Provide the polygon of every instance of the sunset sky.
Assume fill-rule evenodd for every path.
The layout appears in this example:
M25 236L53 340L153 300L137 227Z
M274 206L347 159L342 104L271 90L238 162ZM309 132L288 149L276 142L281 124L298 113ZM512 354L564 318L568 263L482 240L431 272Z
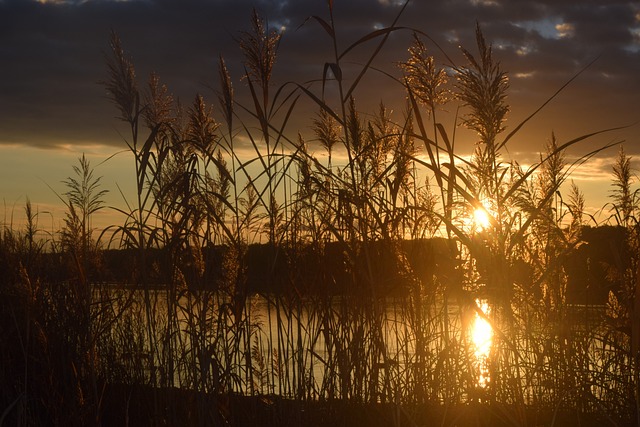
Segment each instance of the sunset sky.
M326 1L171 0L77 0L61 1L0 0L0 195L5 203L0 223L20 217L27 196L41 214L40 226L55 230L65 214L53 190L64 193L63 179L71 175L76 159L86 152L109 193L109 205L124 206L117 186L127 193L133 174L133 160L124 152L126 131L115 117L117 112L99 82L107 78L104 62L111 29L117 33L135 63L141 88L151 72L157 72L170 91L188 106L198 92L214 103L219 54L226 58L238 92L242 92L242 59L233 38L248 26L252 6L274 27L284 31L274 74L274 87L286 81L304 82L321 77L324 63L331 60L330 40L319 25L311 21L300 27L309 15L328 16ZM524 128L504 156L524 164L535 160L553 131L560 143L590 132L626 125L626 129L600 135L572 149L570 158L611 142L623 141L627 154L640 157L640 38L640 3L635 1L412 0L397 25L421 30L435 40L453 60L462 62L459 44L475 53L474 30L477 21L510 79L508 130L512 129L589 62L596 61ZM404 3L397 0L334 0L334 12L343 48L374 29L389 25ZM606 204L615 147L600 154L572 176L584 193L592 212ZM366 90L355 94L360 109L373 112L381 99L401 115L403 91L373 72ZM412 32L408 30L394 33L375 65L385 71L400 75L395 63L406 59ZM358 64L375 45L369 44L355 50L349 60ZM459 147L469 152L473 144L473 135L461 133ZM291 134L308 131L309 123L292 123ZM442 66L450 65L432 44L427 44ZM120 221L112 213L103 212L103 224Z

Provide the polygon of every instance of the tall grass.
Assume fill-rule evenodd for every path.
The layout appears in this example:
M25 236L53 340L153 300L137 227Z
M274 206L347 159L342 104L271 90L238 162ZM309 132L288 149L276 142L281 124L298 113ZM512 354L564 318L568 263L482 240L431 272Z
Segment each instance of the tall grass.
M249 416L235 409L232 398L248 396L254 410L285 397L311 409L313 402L392 405L394 420L424 423L419 407L438 408L436 423L455 425L467 405L484 404L494 418L512 425L558 422L563 414L596 414L620 423L637 418L638 386L638 214L629 159L622 150L613 170L612 217L627 231L630 262L610 266L610 277L618 276L624 292L611 294L606 310L576 312L567 299L567 275L563 261L580 247L585 200L576 186L563 198L564 185L573 170L609 146L590 152L568 165L565 150L599 133L582 135L562 143L552 135L536 163L526 168L502 155L537 111L507 134L509 81L478 25L475 51L461 49L463 63L457 64L423 32L413 29L406 61L384 74L408 101L399 116L383 103L370 109L357 103L368 74L379 71L378 58L392 33L408 31L397 25L406 4L388 26L367 34L341 51L332 2L328 2L328 17L313 16L306 24L328 34L333 54L318 82L274 84L280 35L253 10L250 29L237 36L246 71L239 79L245 92L240 97L224 60L220 58L215 106L199 93L187 107L177 102L155 74L141 90L134 66L116 35L112 35L105 86L129 132L125 138L136 174L135 200L124 199L123 224L106 230L99 238L130 254L128 275L110 284L100 248L91 231L91 215L101 208L104 192L84 156L66 181L68 214L62 235L48 255L34 239L38 217L27 204L28 226L24 232L5 227L0 242L2 269L2 356L10 368L1 369L3 417L27 425L52 415L53 423L69 422L76 413L83 424L101 424L107 402L119 401L127 419L139 410L153 415L148 424L181 423L181 408L163 400L167 390L193 391L190 420L202 425L239 423ZM495 332L483 383L469 331L475 317L487 319ZM478 138L471 159L460 156L454 128L461 123ZM354 48L369 49L369 55L358 68L343 68ZM132 407L135 386L150 390L149 408ZM297 118L299 101L316 106L315 116ZM461 112L450 131L441 122L446 110ZM431 43L454 72L449 76L429 51ZM115 385L128 385L126 396L112 396L107 390ZM489 225L473 222L475 210L485 211ZM241 157L239 142L248 140L253 155ZM324 96L330 86L340 95L335 100ZM491 309L486 314L478 301L486 301Z

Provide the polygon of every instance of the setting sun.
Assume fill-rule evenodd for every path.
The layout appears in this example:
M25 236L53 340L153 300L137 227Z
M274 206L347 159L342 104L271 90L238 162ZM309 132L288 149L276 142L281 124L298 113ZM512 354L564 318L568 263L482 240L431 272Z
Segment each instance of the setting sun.
M484 207L479 207L474 210L473 215L474 224L476 229L480 230L484 230L490 227L491 223L489 214Z

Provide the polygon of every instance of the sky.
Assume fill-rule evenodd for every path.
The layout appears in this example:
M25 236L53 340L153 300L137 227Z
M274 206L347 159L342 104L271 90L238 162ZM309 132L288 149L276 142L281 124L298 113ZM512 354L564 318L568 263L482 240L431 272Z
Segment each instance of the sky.
M242 59L235 40L248 27L252 7L268 21L270 27L283 31L273 82L275 87L287 81L304 82L321 77L324 63L331 60L331 42L322 28L307 17L315 15L328 19L327 0L300 1L198 0L83 0L0 0L0 193L5 207L0 222L19 223L27 197L38 211L40 227L56 230L65 214L58 196L66 191L62 181L73 173L72 167L85 152L108 193L107 205L123 207L133 181L133 161L124 151L126 131L116 117L117 111L100 82L107 78L104 56L108 52L110 31L115 31L135 64L140 87L151 72L158 73L175 97L188 105L198 93L214 103L219 54L225 58L237 88L241 88ZM603 129L625 126L621 130L600 134L568 152L569 160L607 143L622 142L628 155L640 157L640 3L636 1L508 0L411 0L396 24L408 29L393 33L374 65L384 71L399 75L396 62L406 60L412 28L428 34L454 62L462 61L459 45L475 53L474 32L477 22L510 80L507 132L535 110L586 65L596 61L544 108L509 145L504 157L525 164L535 161L553 132L560 142ZM333 0L340 50L372 31L390 25L404 2L396 0ZM605 205L610 191L611 167L618 148L610 148L591 160L571 176L586 196L587 208L593 212ZM372 71L355 97L362 109L373 112L382 100L400 114L403 93L380 73ZM347 59L356 67L376 45L369 43L354 50ZM104 210L93 222L104 225L119 221L112 210ZM470 151L474 141L473 135L460 131L460 149ZM441 67L450 65L434 44L426 43ZM308 124L292 122L291 132L308 131Z

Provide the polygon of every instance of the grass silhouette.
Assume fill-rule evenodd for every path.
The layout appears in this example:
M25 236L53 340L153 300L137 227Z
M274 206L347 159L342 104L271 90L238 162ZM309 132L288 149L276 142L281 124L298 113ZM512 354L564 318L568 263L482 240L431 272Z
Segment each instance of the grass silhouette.
M328 17L313 16L303 25L316 25L329 36L333 57L316 82L273 84L280 36L253 10L250 30L241 32L236 40L245 60L240 97L223 58L219 58L217 104L210 104L199 93L188 107L177 102L155 74L143 88L118 36L112 34L105 87L130 133L124 138L135 168L137 194L120 209L124 224L111 226L94 239L90 216L103 207L104 191L84 156L65 183L68 212L63 231L47 243L36 241L37 215L28 202L26 230L4 227L0 239L0 356L4 362L0 370L0 423L71 425L324 425L336 422L367 425L555 425L638 424L638 341L638 207L629 158L622 150L613 169L612 217L625 239L619 250L627 260L606 267L615 289L602 307L578 307L567 298L567 260L584 245L584 198L575 184L563 199L563 185L584 162L614 144L606 145L568 164L565 150L612 128L558 142L553 135L535 163L525 168L502 155L540 108L506 134L509 80L478 25L476 53L462 48L463 64L457 64L422 31L397 26L403 7L389 26L366 34L341 51L332 3L328 1ZM413 34L406 61L384 76L407 98L400 118L383 103L368 110L356 101L368 74L381 71L376 62L392 33ZM490 325L493 335L485 366L478 365L469 328L476 317ZM454 128L459 124L474 132L477 141L470 159L459 154ZM312 103L317 112L304 120L311 132L293 129L302 102ZM358 67L344 67L355 48L370 49ZM440 120L446 109L462 112L450 132ZM473 224L473 214L480 208L488 220L482 227ZM448 73L428 51L432 44L447 63Z

